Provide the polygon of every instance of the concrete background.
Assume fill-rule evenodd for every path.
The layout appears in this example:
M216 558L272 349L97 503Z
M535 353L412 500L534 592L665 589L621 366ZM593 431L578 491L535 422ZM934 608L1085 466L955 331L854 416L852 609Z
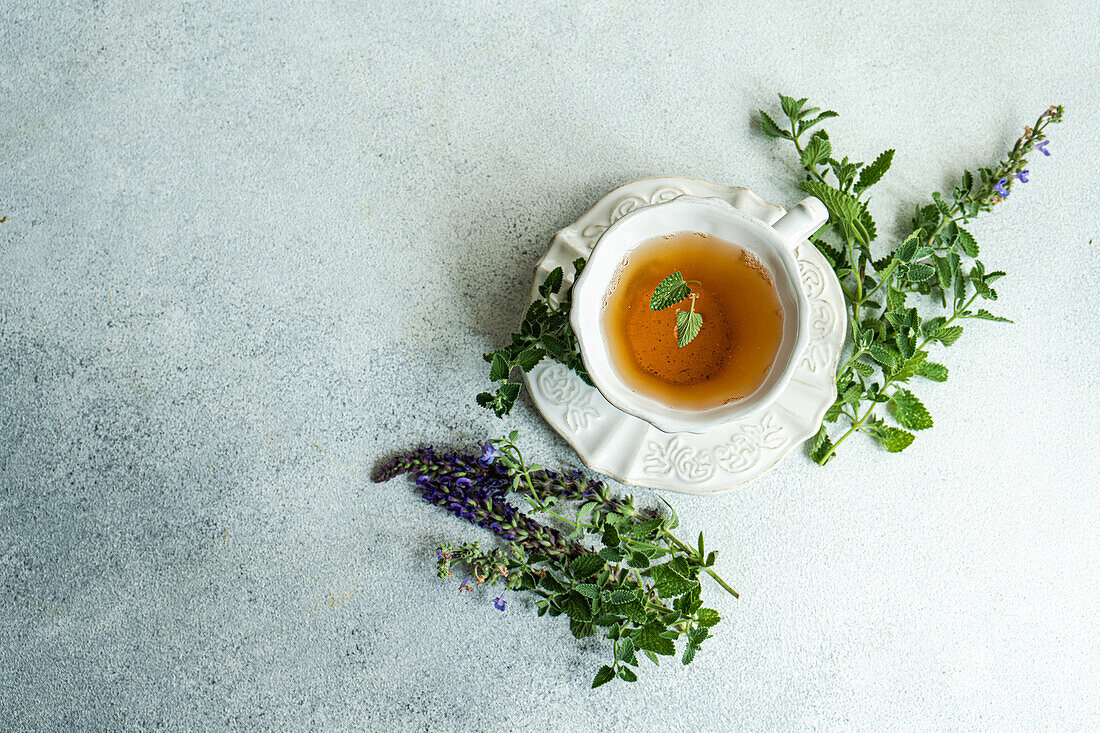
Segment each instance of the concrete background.
M1100 16L1095 3L630 3L277 3L43 2L7 0L0 16L0 520L0 720L6 729L730 730L855 729L1100 730L1100 513L1097 509L1098 226L1096 45ZM576 460L524 401L504 424L471 404L487 378L482 356L518 322L534 265L553 235L615 184L651 174L680 174L747 187L786 205L798 199L791 151L753 130L754 109L775 106L775 91L807 96L843 114L828 126L838 150L863 161L896 146L895 165L873 200L881 231L899 233L912 206L966 167L993 162L1047 104L1067 104L1067 122L1053 131L1052 157L1032 160L1032 181L972 228L990 266L1008 270L996 308L1017 325L977 324L944 356L952 380L920 388L937 426L899 457L857 439L824 471L797 453L757 484L715 499L673 498L690 533L704 529L741 601L706 590L726 620L691 667L648 668L636 686L587 687L606 650L516 600L500 615L486 592L461 595L433 575L433 544L481 534L417 500L407 483L369 484L370 467L396 449L425 442L462 446L515 427L529 452L550 465Z

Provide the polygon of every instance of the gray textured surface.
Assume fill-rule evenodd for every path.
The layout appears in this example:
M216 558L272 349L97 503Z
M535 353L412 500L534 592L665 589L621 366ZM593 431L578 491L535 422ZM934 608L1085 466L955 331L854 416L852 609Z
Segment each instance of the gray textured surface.
M396 14L381 3L81 3L80 9L8 0L0 23L0 421L0 719L6 728L304 728L393 730L1058 729L1100 729L1100 517L1097 510L1097 260L1096 5L1083 2L1027 10L1028 2L853 5L829 2L708 9L695 3L479 4L453 10L415 2ZM480 356L517 322L532 268L553 234L616 183L671 172L747 187L786 205L796 200L789 152L752 131L750 110L772 103L775 90L808 95L844 114L829 127L836 145L864 160L893 145L899 153L874 205L884 225L959 168L995 158L1047 103L1065 102L1070 114L1028 183L974 229L990 263L1009 271L998 308L1018 325L976 327L946 356L953 380L924 390L937 427L897 458L857 441L826 471L796 454L752 487L718 498L676 500L686 524L724 548L719 569L744 593L740 602L714 597L727 622L690 669L662 666L633 688L586 688L602 652L516 602L500 615L484 593L460 595L432 575L431 545L477 532L416 501L405 483L371 486L365 478L376 459L410 443L467 444L503 426L470 404L486 373ZM508 423L545 463L573 460L526 403Z

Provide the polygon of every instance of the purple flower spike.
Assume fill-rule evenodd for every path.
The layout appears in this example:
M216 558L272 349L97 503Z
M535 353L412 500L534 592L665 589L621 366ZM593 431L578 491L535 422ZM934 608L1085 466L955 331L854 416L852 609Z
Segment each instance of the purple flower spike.
M1047 140L1043 140L1038 142L1035 147L1046 156L1050 156L1051 154L1046 148L1049 143Z
M999 195L1003 198L1009 196L1009 191L1005 187L1007 182L1007 178L1001 178L999 182L994 186L994 189L998 195Z
M505 589L494 601L494 605L499 611L504 612L506 609L506 603L503 599L507 589Z
M459 591L471 589L467 585L469 581L471 576L467 574L462 582L459 587Z
M490 442L485 442L482 447L482 454L478 462L480 464L484 467L486 467L494 462L501 454L498 448Z
M1022 183L1028 183L1028 178L1029 170L1022 170L1016 174L1016 178Z

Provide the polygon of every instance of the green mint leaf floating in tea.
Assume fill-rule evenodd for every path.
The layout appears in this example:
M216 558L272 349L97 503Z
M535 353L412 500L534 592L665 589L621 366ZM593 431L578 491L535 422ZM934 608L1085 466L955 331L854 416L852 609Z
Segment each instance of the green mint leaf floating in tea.
M487 550L477 542L440 544L434 556L439 578L461 577L460 590L476 591L480 586L503 586L500 594L478 593L488 616L513 611L510 594L525 593L533 599L537 616L566 617L573 636L579 639L602 633L610 643L611 663L600 667L591 683L594 688L617 679L630 683L638 680L639 651L657 665L659 655L672 656L683 639L683 664L690 663L721 618L716 610L703 607L700 575L707 574L734 598L738 594L712 569L718 553L706 550L701 534L694 548L672 534L678 523L674 510L636 509L633 497L614 497L605 485L577 471L555 472L527 462L515 442L515 431L505 439L487 441L475 454L440 453L429 447L395 457L377 468L373 481L382 482L406 473L423 499L495 534L503 544ZM566 534L534 518L542 513L573 530Z
M664 310L681 302L690 296L692 292L690 288L683 278L682 273L678 271L669 275L656 286L650 301L650 309L654 311Z
M834 269L847 302L852 346L837 370L838 400L826 411L821 428L806 446L811 458L822 466L834 457L838 446L855 433L866 433L889 452L899 452L914 442L914 432L932 427L932 418L917 395L908 387L916 377L939 383L948 379L947 366L927 360L932 345L950 346L963 335L962 319L1012 322L983 308L971 309L977 299L997 300L998 294L991 284L1005 275L999 271L987 272L982 261L965 262L979 255L979 243L962 225L1008 198L1014 185L1030 181L1026 158L1034 149L1049 157L1046 128L1063 120L1062 106L1048 107L995 167L963 171L949 196L933 191L929 203L916 209L909 235L889 245L891 252L877 259L872 255L872 244L881 252L877 228L869 210L867 193L890 170L895 150L885 150L869 165L836 158L833 142L820 127L806 139L803 133L837 113L805 107L807 100L778 95L786 127L761 110L761 131L768 137L791 141L805 178L797 187L820 199L829 211L829 221L810 239ZM843 422L835 440L830 434L829 424ZM930 306L947 315L927 315ZM885 424L887 414L901 427Z
M679 310L676 315L676 330L678 347L683 347L690 343L700 332L702 325L702 315L695 312L695 302L696 294L690 289L689 284L700 285L698 281L684 281L682 273L678 271L669 275L656 286L650 301L650 309L654 311L663 310L678 304L690 297L691 302L690 311Z
M682 348L690 343L700 332L702 325L702 316L694 311L694 299L693 299L691 312L679 310L676 315L676 324L677 340L678 346Z

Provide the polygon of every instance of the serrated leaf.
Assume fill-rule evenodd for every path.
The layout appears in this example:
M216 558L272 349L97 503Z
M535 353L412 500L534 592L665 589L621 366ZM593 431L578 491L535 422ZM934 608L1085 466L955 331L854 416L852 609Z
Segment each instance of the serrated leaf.
M613 590L607 597L607 600L611 603L617 605L625 604L637 600L637 596L631 591L623 589Z
M651 297L650 306L651 310L658 311L673 306L687 298L692 293L689 287L684 281L681 272L677 271L669 275L657 285Z
M806 98L796 99L780 94L778 94L784 114L793 119L797 119L807 99Z
M902 262L908 262L912 259L918 248L920 240L919 234L915 232L910 234L896 250L893 254L894 258Z
M696 613L696 619L699 626L704 627L711 627L717 624L722 620L719 614L716 610L707 608L700 608Z
M1014 322L1012 320L1002 317L997 316L984 309L980 309L975 313L972 314L968 317L997 322L1012 323Z
M951 291L953 279L953 274L949 260L946 258L934 257L933 262L935 267L938 285L945 294Z
M825 110L815 117L811 119L802 121L800 124L800 129L805 131L827 119L839 116L836 112L829 110Z
M657 517L641 522L631 524L621 529L620 532L628 534L634 537L644 538L649 536L660 529L664 522L663 517Z
M979 248L973 236L965 229L958 227L957 241L959 245L968 256L973 257L977 257L979 253Z
M893 149L889 149L880 154L871 164L862 169L854 188L857 193L861 192L877 183L890 168L895 151Z
M616 547L605 547L598 552L598 556L609 562L620 562L625 557L625 553L620 549Z
M619 668L618 677L628 683L636 682L638 678L635 672L628 667L624 666Z
M646 624L632 635L635 645L638 649L647 650L659 655L670 656L676 652L673 642L661 635L663 628L656 624Z
M540 288L546 288L547 292L554 294L558 293L563 282L563 269L559 266L549 273Z
M654 587L661 598L672 598L688 592L699 586L698 581L689 579L674 571L668 563L651 568L650 575L654 581Z
M496 351L493 355L490 373L490 381L501 381L507 379L510 371L508 362L502 353Z
M677 342L679 347L684 347L697 337L701 329L703 320L701 314L693 311L681 310L677 312L676 322Z
M831 156L832 150L830 141L824 131L817 131L809 140L800 157L800 162L802 166L808 169L813 169L819 164L825 161Z
M627 563L630 567L638 569L644 569L650 567L650 559L643 553L635 551L630 556Z
M934 275L936 271L934 267L930 265L922 263L911 263L906 269L906 278L911 282L918 283L923 282L929 279Z
M906 382L911 378L917 374L920 366L924 362L927 357L927 352L922 351L918 351L910 356L893 375L894 380L900 382ZM916 337L911 337L910 343L911 345Z
M893 352L878 344L872 344L867 351L870 356L881 365L892 368L897 365L897 359Z
M599 597L599 587L593 584L586 583L576 585L575 590L588 598L595 599Z
M948 376L948 368L940 363L924 361L918 368L916 374L932 381L943 382L947 380Z
M603 531L602 542L606 548L616 548L620 543L620 537L616 527L612 524L607 524Z
M522 351L515 359L516 365L520 367L524 372L528 372L541 361L546 354L544 350L536 346L530 346Z
M895 418L902 426L910 430L921 430L933 427L933 420L927 409L915 394L906 389L898 389L891 398L892 410Z
M761 120L760 124L761 130L765 135L775 138L791 139L791 135L789 131L782 130L766 112L760 109Z
M962 326L947 326L937 330L934 339L940 342L945 346L949 346L956 342L963 332Z
M799 188L822 201L836 222L845 221L850 223L855 221L860 217L861 207L854 197L820 181L804 181L798 184Z
M597 688L615 678L616 674L612 666L604 665L598 671L595 676L592 684L592 688Z
M690 664L693 660L696 652L699 647L694 644L689 642L686 646L681 660L684 665Z
M861 375L865 377L871 377L874 372L874 367L871 365L861 361L852 362L852 368Z
M634 663L636 663L634 643L632 637L626 637L621 641L615 654L616 660L629 662L633 659Z
M593 619L591 602L576 592L571 592L566 595L559 596L561 608L564 613L572 619L580 621L590 621Z
M872 433L880 443L885 450L892 453L901 452L911 444L915 438L913 434L899 428L887 426L876 426Z
M589 621L580 621L576 619L570 619L570 630L574 637L578 639L582 639L596 634L596 625Z
M589 577L605 567L605 560L597 555L591 554L584 554L572 560L570 564L569 569L573 577L577 579L583 579Z

